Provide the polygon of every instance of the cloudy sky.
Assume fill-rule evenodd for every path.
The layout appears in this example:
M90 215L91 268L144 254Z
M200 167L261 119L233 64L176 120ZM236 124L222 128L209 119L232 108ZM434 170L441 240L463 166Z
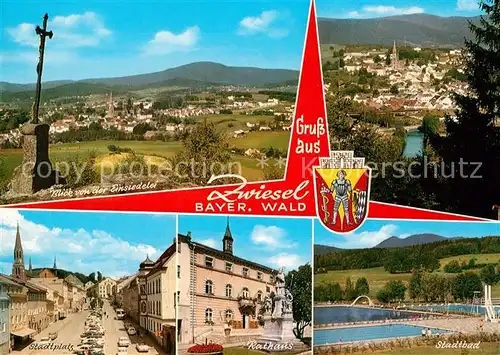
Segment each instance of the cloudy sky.
M55 254L58 268L88 274L92 272L101 271L105 276L116 277L135 273L138 269L139 265L149 254L154 261L171 244L176 235L176 227L175 216L168 215L65 212L23 211L0 209L0 272L11 274L17 221L19 222L26 268L31 255L34 268L52 267Z
M311 262L312 241L312 219L306 219L249 217L235 217L230 217L230 226L234 241L234 255L271 267L276 268L284 266L288 272L300 265ZM178 221L179 233L186 235L191 230L193 240L217 249L222 250L222 239L226 230L227 217L217 216L208 216L180 215Z
M105 2L87 1L54 1L2 0L2 26L0 64L3 69L0 73L0 81L23 83L35 81L39 40L34 31L36 25L41 25L43 15L47 12L49 16L48 30L54 31L53 39L47 40L44 80L77 79L119 76L158 71L196 61L215 61L228 65L299 69L301 60L309 3L303 0L297 1L276 0L232 1L221 0L203 1L164 1L146 0L126 1L110 0Z
M384 220L368 220L357 230L349 234L336 234L325 228L317 218L314 224L314 243L348 249L355 248L368 248L373 247L389 237L395 236L401 238L405 238L411 235L427 233L436 234L445 237L480 237L493 235L500 236L500 223L492 222L454 222L410 221Z
M425 13L443 16L474 16L480 14L478 3L480 2L476 0L402 0L395 1L367 0L348 1L343 0L316 0L318 16L336 18L371 18L398 15Z

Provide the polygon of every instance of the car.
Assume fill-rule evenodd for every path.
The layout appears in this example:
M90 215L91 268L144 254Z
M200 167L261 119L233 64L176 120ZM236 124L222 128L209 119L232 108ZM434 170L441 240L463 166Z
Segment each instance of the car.
M49 333L49 336L50 340L54 340L58 337L58 333L56 332L53 332Z
M127 329L127 333L130 335L135 335L137 333L135 328L134 327L130 327Z
M118 349L116 355L124 355L128 354L128 348L126 347L118 347Z
M147 344L143 343L138 343L136 346L136 350L139 352L149 352L149 346Z
M130 344L130 340L126 337L120 337L118 340L118 346L121 347L128 347Z
M49 342L51 340L49 336L43 336L40 338L40 342Z

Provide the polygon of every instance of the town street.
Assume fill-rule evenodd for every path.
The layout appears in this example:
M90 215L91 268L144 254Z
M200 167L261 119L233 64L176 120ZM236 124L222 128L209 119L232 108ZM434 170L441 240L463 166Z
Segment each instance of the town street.
M71 345L74 350L80 342L80 336L84 331L85 320L91 311L82 311L78 313L72 313L66 318L50 325L39 334L34 336L34 342L27 346L22 351L14 351L13 354L28 355L55 354L71 354L74 352L67 348ZM165 353L151 338L143 335L141 339L138 335L128 336L124 326L123 321L116 318L116 314L108 301L104 302L103 310L106 314L103 318L102 323L105 330L105 340L104 353L107 355L116 355L118 348L118 337L126 337L130 339L130 345L128 348L128 354L133 355L143 354L156 355L164 355ZM64 345L67 349L52 350L54 349L37 349L33 347L40 344L41 338L53 332L58 332L58 338L51 342L54 344ZM137 343L145 342L150 348L148 353L139 353L136 348Z
M29 347L40 343L41 338L52 332L58 332L58 337L53 342L54 344L73 345L73 348L77 346L80 342L80 335L84 330L84 323L89 311L80 311L82 312L68 314L68 317L51 324L45 329L33 337L35 341L20 351L14 351L13 354L25 354L36 355L44 353L59 354L72 354L72 351L66 350L56 350L56 351L47 349L43 350L31 348Z

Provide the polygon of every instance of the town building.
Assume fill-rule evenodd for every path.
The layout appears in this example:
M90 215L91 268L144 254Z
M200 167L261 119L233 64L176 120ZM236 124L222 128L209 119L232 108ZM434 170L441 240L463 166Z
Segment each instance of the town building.
M164 349L171 349L176 340L163 336L165 327L175 327L176 321L176 299L177 295L176 284L176 257L175 252L176 248L176 244L172 242L172 245L160 256L146 276L147 306L147 313L145 319L146 329L155 336L156 340L161 344Z
M138 272L131 277L127 281L127 283L123 285L120 292L121 298L122 308L125 312L132 320L138 324L140 324L139 315L139 296L140 292L137 278L138 276Z
M0 275L0 354L8 354L11 344L11 336L10 332L11 324L10 308L11 304L11 293L22 292L22 286L19 284L7 278Z
M260 304L274 289L276 271L266 266L233 255L233 239L228 219L225 231L222 240L222 251L193 241L190 231L186 235L178 234L178 283L179 287L178 316L177 330L179 343L185 344L200 341L199 337L222 336L225 327L230 327L243 336L247 334L258 334L260 330L258 319Z
M107 299L111 298L116 294L117 290L117 285L116 281L110 278L106 277L105 277L94 286L95 290L96 288L96 293L98 297Z

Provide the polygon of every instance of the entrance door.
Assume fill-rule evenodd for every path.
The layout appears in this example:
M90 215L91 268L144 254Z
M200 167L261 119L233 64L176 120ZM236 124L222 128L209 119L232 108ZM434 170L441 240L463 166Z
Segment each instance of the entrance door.
M244 330L245 329L247 328L247 316L244 312L243 314L243 320L242 324Z

